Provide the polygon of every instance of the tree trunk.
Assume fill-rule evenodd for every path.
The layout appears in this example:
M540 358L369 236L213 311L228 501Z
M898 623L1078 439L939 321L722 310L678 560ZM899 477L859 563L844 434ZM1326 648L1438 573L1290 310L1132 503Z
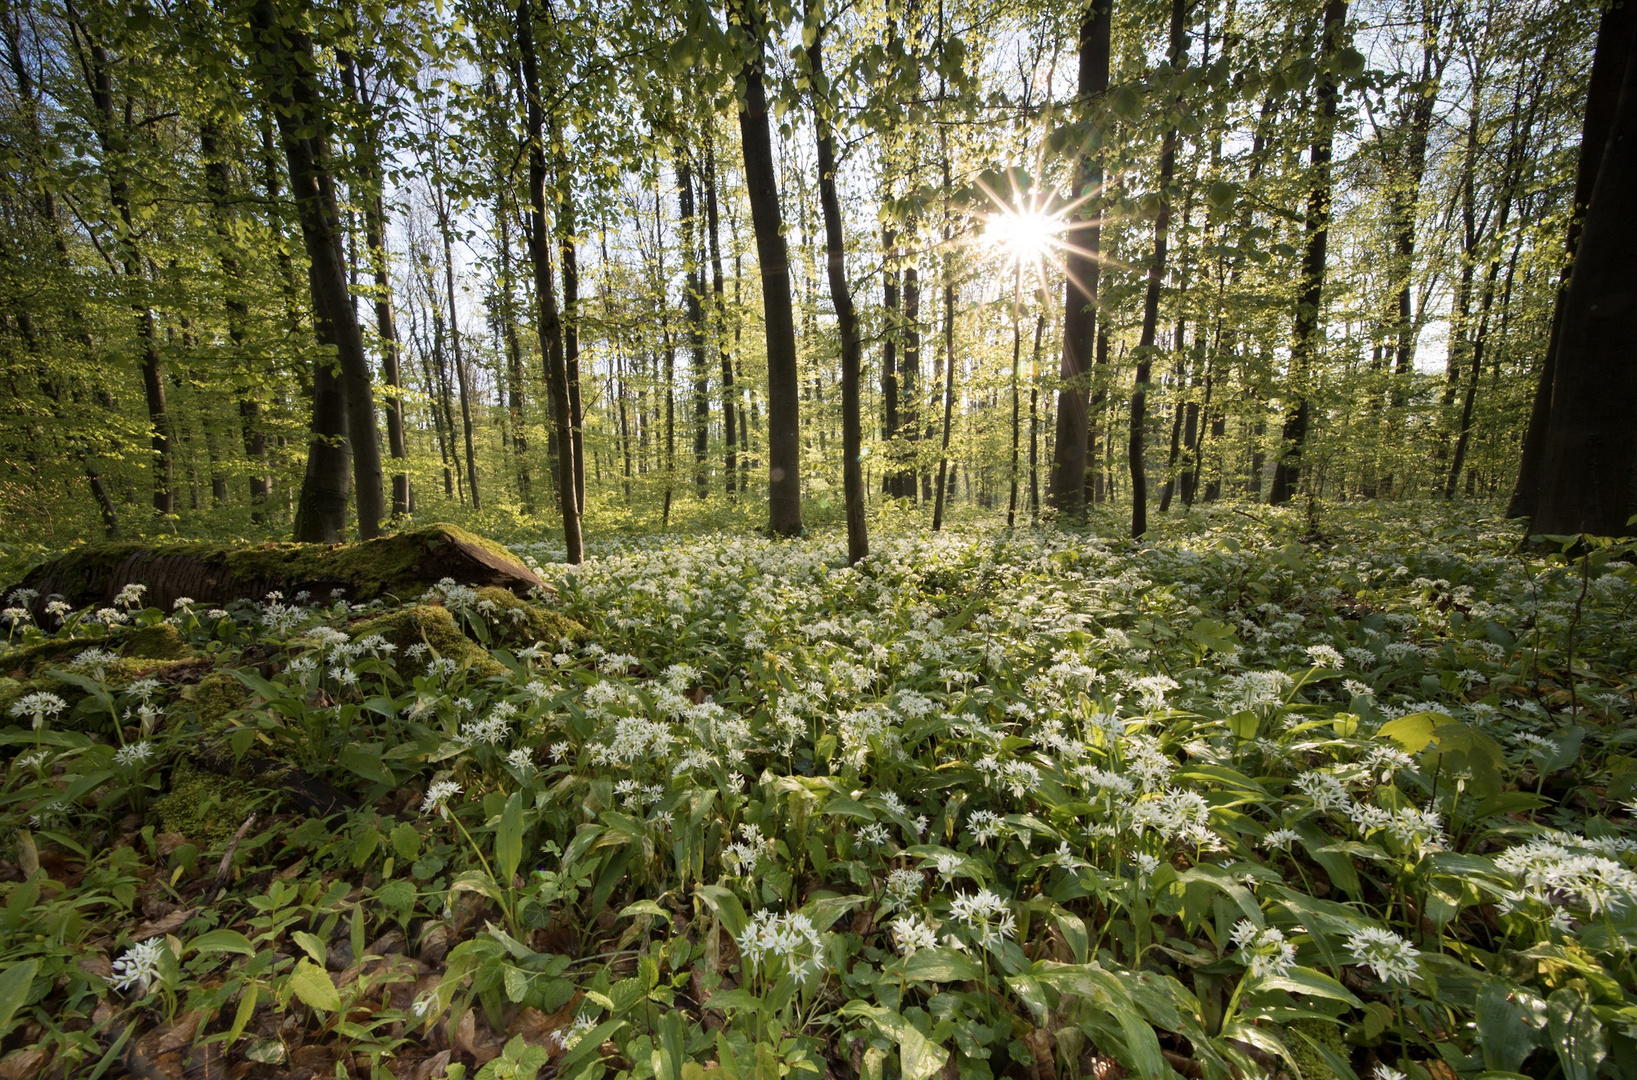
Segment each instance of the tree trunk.
M722 376L721 386L724 433L724 481L726 493L731 502L736 491L737 458L735 394L732 354L728 346L724 275L719 242L719 227L714 148L708 125L705 140L705 170L704 185L712 278L713 316Z
M1637 471L1637 357L1637 216L1631 205L1631 192L1637 189L1637 63L1628 63L1588 206L1564 302L1561 342L1557 358L1532 533L1554 535L1583 533L1604 536L1632 535L1629 519L1637 509L1633 489Z
M497 201L495 214L499 241L499 317L502 322L507 365L507 411L512 434L512 449L516 479L524 513L531 516L535 513L524 410L525 399L523 359L517 324L515 302L515 282L511 249L511 207L503 192Z
M803 532L801 508L799 381L788 253L783 230L763 79L765 29L751 1L744 4L751 53L740 74L747 92L739 116L747 187L762 284L768 371L769 524L772 534L793 538Z
M703 299L703 268L698 254L695 188L692 167L685 149L679 148L676 167L684 264L684 297L693 385L694 426L693 445L695 494L701 501L708 496L707 452L708 448L708 401L706 397L707 375L705 368L706 332Z
M1165 270L1171 209L1169 191L1174 173L1178 139L1177 129L1173 127L1167 131L1162 144L1158 185L1159 205L1154 227L1154 257L1148 269L1142 321L1137 356L1135 387L1131 401L1128 446L1128 463L1132 486L1132 538L1139 538L1145 534L1147 526L1147 483L1144 460L1146 397L1156 339L1160 290ZM1185 28L1186 0L1172 0L1170 20L1169 55L1173 70L1185 63Z
M349 296L337 205L329 167L327 143L311 44L303 31L282 24L274 0L259 0L251 17L264 58L262 79L278 121L309 262L309 280L319 341L338 351L339 378L316 364L313 438L296 527L296 539L336 542L345 534L346 464L350 455L356 493L359 533L364 540L378 535L383 506L380 462L371 379L355 310ZM346 436L344 446L336 446L336 436ZM327 392L337 399L319 404Z
M1318 108L1314 140L1310 149L1310 164L1314 174L1304 227L1306 240L1289 370L1296 403L1284 421L1281 449L1267 499L1271 506L1288 502L1297 490L1309 424L1312 365L1318 341L1332 195L1331 160L1339 91L1330 64L1342 44L1347 13L1347 0L1329 0L1325 8L1319 53L1320 76L1317 90Z
M843 222L835 181L836 166L830 116L831 104L822 59L823 28L818 29L807 51L813 89L819 189L825 231L828 278L832 302L837 318L841 351L843 482L847 526L849 563L857 563L868 556L865 492L861 458L862 446L860 391L861 344L858 319L847 281Z
M520 0L517 17L517 38L525 87L529 162L530 228L529 244L535 282L539 334L557 440L562 450L558 457L558 494L562 513L567 563L576 565L583 561L579 497L573 462L573 420L562 340L562 329L551 275L550 242L545 210L546 173L543 136L544 119L534 42L531 0Z
M1080 150L1076 164L1074 199L1085 201L1066 238L1068 248L1064 311L1064 328L1057 409L1055 447L1047 498L1059 513L1072 519L1085 515L1085 477L1089 440L1089 373L1094 354L1100 267L1102 162L1100 150L1087 146ZM1080 25L1077 103L1083 116L1098 108L1108 87L1113 0L1091 0Z
M553 123L552 136L558 147L554 160L559 188L557 228L562 268L563 299L562 326L565 372L572 430L572 462L577 504L583 513L586 498L583 430L584 425L580 380L578 323L578 285L577 242L571 172L561 146L561 139Z
M1637 4L1626 2L1606 6L1600 21L1589 82L1571 212L1565 243L1567 258L1560 272L1548 342L1533 400L1524 440L1518 476L1506 512L1508 517L1533 517L1539 500L1547 438L1553 412L1552 396L1566 313L1567 292L1594 185L1613 129L1615 115L1633 51L1637 46Z

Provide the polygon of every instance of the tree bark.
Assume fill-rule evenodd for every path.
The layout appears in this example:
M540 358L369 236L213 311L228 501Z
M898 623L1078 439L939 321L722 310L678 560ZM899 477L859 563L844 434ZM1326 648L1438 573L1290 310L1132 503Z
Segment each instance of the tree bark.
M713 141L707 126L705 140L704 185L712 280L713 318L722 376L721 387L724 434L724 481L726 493L731 501L736 491L737 458L735 394L732 354L728 346L724 275L720 249L716 174Z
M586 497L583 429L584 423L580 381L578 319L579 305L576 225L571 173L561 143L561 138L553 123L552 136L557 148L554 160L559 191L557 225L563 292L562 328L565 371L571 422L572 463L577 504L583 512Z
M788 253L783 228L763 78L765 28L752 0L742 3L749 53L740 74L745 87L745 102L738 114L751 215L762 285L768 369L769 528L777 536L794 537L803 533L801 507L799 381Z
M579 496L574 472L573 423L559 313L551 275L550 240L545 211L546 173L543 136L544 117L539 85L538 63L534 48L532 0L519 0L517 17L517 37L525 88L529 161L530 229L529 244L534 273L539 332L557 440L562 450L558 456L558 494L562 513L567 563L578 565L583 559Z
M262 78L278 122L288 164L292 189L309 259L309 280L319 341L336 349L340 372L335 376L323 362L316 365L312 440L296 524L295 539L338 542L345 535L347 461L350 457L356 493L359 535L366 540L379 534L383 507L380 458L370 373L349 291L340 227L311 42L301 30L282 25L274 0L258 0L251 18L263 56Z
M1570 218L1565 240L1567 258L1560 272L1548 342L1527 425L1517 480L1505 514L1513 518L1534 516L1538 504L1547 436L1553 413L1552 396L1566 312L1567 291L1593 189L1613 127L1616 110L1637 40L1637 3L1625 2L1606 6L1600 21L1589 82Z
M847 280L843 221L836 186L836 168L830 112L831 106L823 67L822 48L824 34L821 26L807 51L813 90L819 190L825 230L828 279L840 337L842 410L843 486L847 525L849 563L857 563L868 556L865 492L861 458L862 448L860 397L861 344L858 318Z
M1101 245L1102 165L1100 149L1085 148L1076 163L1074 199L1085 200L1067 236L1064 330L1056 420L1055 446L1047 499L1060 514L1072 519L1085 515L1085 477L1089 438L1089 375L1095 349L1096 306L1098 301ZM1081 116L1088 118L1108 89L1113 0L1091 0L1079 29L1077 101Z
M1338 94L1336 75L1329 68L1341 46L1347 14L1347 0L1329 0L1325 8L1319 53L1318 111L1314 140L1310 149L1310 164L1314 174L1304 226L1306 241L1289 368L1296 404L1285 418L1280 454L1270 486L1268 501L1271 506L1288 502L1297 490L1309 424L1312 364L1318 343L1332 193L1331 163Z
M1637 63L1628 63L1587 209L1564 303L1561 344L1557 358L1532 533L1631 536L1629 520L1637 506L1633 491L1637 471L1637 357L1637 221L1630 195L1637 187Z
M1128 441L1128 463L1132 487L1132 538L1140 538L1147 530L1147 482L1144 459L1146 397L1156 340L1160 292L1166 265L1171 207L1169 189L1174 175L1179 131L1173 126L1167 131L1162 144L1158 185L1159 205L1154 227L1154 255L1148 269L1142 321L1138 347L1135 385L1130 407L1130 423ZM1185 62L1186 0L1172 0L1170 20L1169 59L1174 70Z

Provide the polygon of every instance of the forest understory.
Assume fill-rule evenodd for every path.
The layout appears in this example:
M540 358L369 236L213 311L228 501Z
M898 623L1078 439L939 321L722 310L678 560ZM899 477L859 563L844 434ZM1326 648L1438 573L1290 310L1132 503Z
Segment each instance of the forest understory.
M850 565L839 533L786 542L715 533L600 542L569 567L559 541L518 535L510 546L559 591L551 601L445 582L416 597L272 595L211 607L182 597L161 611L137 583L84 610L12 592L1 649L0 1077L561 1077L573 1080L985 1080L1626 1077L1637 1071L1637 755L1632 754L1637 582L1629 544L1520 544L1517 527L1473 506L1407 502L1393 507L1222 508L1162 522L1140 543L1088 530L878 530L871 556Z

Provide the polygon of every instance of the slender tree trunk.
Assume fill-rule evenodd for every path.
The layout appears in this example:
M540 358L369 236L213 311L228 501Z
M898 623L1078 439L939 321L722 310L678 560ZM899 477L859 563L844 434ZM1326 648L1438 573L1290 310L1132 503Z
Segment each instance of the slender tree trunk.
M1029 507L1032 521L1037 517L1040 507L1039 474L1039 441L1040 421L1038 413L1039 405L1039 377L1042 343L1046 320L1044 312L1037 314L1030 371L1029 444Z
M1539 502L1548 432L1553 421L1554 409L1552 397L1563 336L1569 285L1593 191L1614 125L1616 112L1637 41L1637 4L1626 2L1605 6L1599 26L1588 88L1570 219L1565 241L1567 257L1560 272L1549 337L1523 443L1519 472L1506 512L1508 517L1534 517Z
M579 313L579 285L576 226L572 179L560 134L553 123L551 136L557 149L554 159L559 190L557 228L562 268L563 297L562 330L565 369L572 430L573 471L577 504L583 512L585 504L584 421L580 382L578 321Z
M889 222L883 225L883 332L881 386L883 410L881 436L882 443L889 451L882 478L882 493L889 497L899 496L899 484L890 458L890 443L899 430L899 377L897 369L897 349L901 332L900 271L898 265L897 235Z
M778 536L793 537L802 534L800 456L799 380L787 244L784 238L763 78L765 30L750 0L743 4L746 31L751 37L753 53L741 72L746 94L739 118L748 193L762 285L768 367L768 438L770 531Z
M466 480L473 510L481 510L481 497L475 460L474 427L468 373L464 357L463 337L460 330L453 270L452 232L450 218L451 210L442 189L440 180L434 199L443 254L445 297L448 306L449 336L462 418L462 427L466 464Z
M1011 405L1011 450L1009 468L1009 496L1007 522L1008 529L1014 528L1018 501L1020 478L1019 472L1021 433L1021 389L1020 385L1021 339L1020 313L1018 300L1021 289L1021 263L1014 265L1014 294L1012 310Z
M712 278L713 318L722 376L721 386L724 433L724 481L726 493L731 502L736 491L737 457L737 440L733 357L728 345L724 274L720 250L716 173L713 141L708 123L705 138L705 168L704 185Z
M511 210L504 192L498 197L495 215L499 241L499 272L500 312L507 365L507 408L512 434L512 450L518 489L524 512L532 516L535 512L525 419L524 365L517 324L515 301L515 277L511 248Z
M703 298L703 269L698 255L695 187L692 168L686 150L679 146L676 167L684 264L684 297L691 368L693 376L694 433L693 444L695 494L701 501L708 496L707 452L708 448L708 401L706 397L707 375L705 367L706 331Z
M837 318L841 350L843 485L847 525L849 562L855 564L868 556L865 491L862 467L862 443L860 395L861 339L856 311L847 280L843 222L835 179L836 166L830 117L831 103L823 67L822 48L824 34L821 27L807 50L813 88L819 191L825 229L828 278L832 302Z
M334 542L344 538L347 458L351 459L360 537L367 539L378 535L383 506L380 460L370 373L355 312L348 290L339 214L329 167L327 139L311 44L303 31L284 24L274 0L259 0L251 17L264 58L262 76L279 125L309 261L309 280L319 341L337 349L340 374L331 374L324 363L316 364L313 437L295 532L296 540ZM319 402L328 393L337 400Z
M1083 517L1085 509L1085 477L1089 440L1089 375L1094 353L1100 267L1102 186L1101 150L1082 146L1076 162L1074 198L1085 201L1069 232L1062 351L1056 422L1056 436L1048 499L1059 513L1071 519ZM1079 30L1078 103L1083 110L1097 109L1108 88L1113 0L1093 0L1086 9Z
M1304 227L1306 238L1301 281L1289 366L1290 378L1296 403L1285 418L1281 449L1267 499L1271 506L1288 502L1297 491L1310 418L1314 353L1318 346L1332 196L1331 159L1337 109L1338 90L1334 74L1329 71L1331 61L1341 47L1347 15L1347 0L1329 0L1325 7L1319 54L1321 75L1317 90L1318 110L1309 161L1314 175Z
M1138 348L1135 387L1131 401L1128 458L1133 500L1131 535L1137 539L1145 534L1147 526L1147 482L1144 463L1146 397L1156 339L1160 290L1165 270L1171 209L1169 190L1174 173L1178 139L1177 129L1173 127L1167 131L1162 144L1158 186L1159 206L1154 225L1154 257L1148 269L1142 321ZM1185 62L1186 0L1172 0L1169 55L1173 68L1178 68Z
M577 565L583 560L579 499L573 461L573 419L563 347L561 323L551 276L550 242L545 209L546 172L543 133L545 124L539 86L538 64L534 46L532 0L520 0L517 17L517 38L525 87L529 167L529 191L531 203L529 244L534 273L539 331L555 428L559 445L558 484L559 500L562 511L567 563Z

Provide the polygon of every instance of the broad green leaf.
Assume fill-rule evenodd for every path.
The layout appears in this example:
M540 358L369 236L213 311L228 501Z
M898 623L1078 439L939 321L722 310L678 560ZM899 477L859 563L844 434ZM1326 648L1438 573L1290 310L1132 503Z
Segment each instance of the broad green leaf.
M1514 1073L1539 1043L1547 1022L1547 1005L1532 991L1492 976L1485 980L1477 995L1474 1012L1485 1068Z
M618 912L618 918L624 918L644 915L661 919L669 924L672 920L671 914L654 901L650 900L642 900L631 903Z
M978 963L965 953L945 946L929 949L920 949L904 960L901 970L906 978L931 982L951 982L983 979L983 969Z
M1309 968L1297 966L1287 969L1283 974L1269 974L1255 980L1248 989L1252 992L1266 990L1282 990L1303 995L1341 1001L1356 1007L1362 1007L1360 1000L1335 979L1325 973Z
M1550 1043L1556 1052L1566 1080L1594 1080L1608 1051L1607 1037L1591 1004L1578 989L1566 986L1553 992L1546 1002Z
M287 987L293 995L309 1007L322 1012L336 1012L342 1007L339 992L324 969L307 959L302 959L289 977Z
M254 947L245 935L232 929L223 928L206 932L188 942L188 948L203 953L235 953L245 955L254 955L256 951Z
M39 962L32 959L8 966L0 976L0 1037L8 1032L15 1014L26 1002L39 967Z
M1451 718L1442 714L1430 712L1418 712L1409 714L1387 722L1378 729L1377 735L1393 740L1406 753L1417 754L1424 750L1432 740L1433 732L1439 723L1448 723Z
M327 948L323 940L310 932L297 930L291 933L292 941L311 957L313 962L320 965L325 963L327 955Z
M523 812L521 791L514 791L507 799L496 830L494 843L497 874L503 886L511 883L521 861L523 845Z

